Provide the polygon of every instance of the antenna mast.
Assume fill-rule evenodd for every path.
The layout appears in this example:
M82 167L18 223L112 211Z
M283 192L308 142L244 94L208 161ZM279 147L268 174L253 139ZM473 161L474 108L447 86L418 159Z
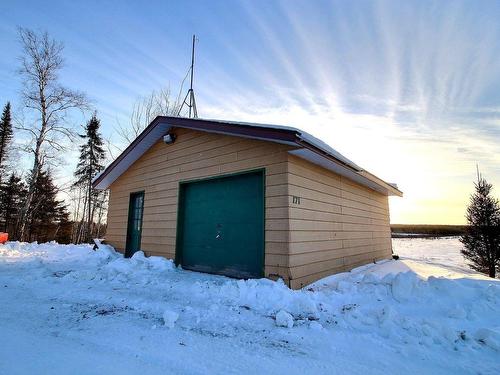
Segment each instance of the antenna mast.
M179 116L184 106L187 106L189 110L189 118L193 117L194 118L198 117L195 98L193 86L194 74L195 50L195 46L196 38L193 34L192 45L192 56L190 70L190 87L179 110L177 115Z

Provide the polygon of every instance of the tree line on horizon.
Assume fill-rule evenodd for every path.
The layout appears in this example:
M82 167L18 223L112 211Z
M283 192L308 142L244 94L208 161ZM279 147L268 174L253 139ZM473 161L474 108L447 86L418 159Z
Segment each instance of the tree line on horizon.
M59 74L63 64L62 52L63 45L49 37L48 33L36 33L29 29L19 28L19 37L22 49L18 73L22 80L21 103L23 109L30 118L21 117L14 126L10 101L5 105L0 124L0 216L4 231L8 232L11 239L25 241L43 241L56 240L63 243L88 241L96 230L99 235L100 223L95 226L93 218L105 199L105 194L92 192L90 183L94 175L104 168L105 155L99 130L99 122L95 113L85 127L85 134L81 135L80 157L75 174L75 180L70 187L71 192L78 191L83 198L82 213L88 208L87 218L78 211L74 213L71 221L67 203L58 196L62 189L54 183L54 169L62 163L62 156L68 149L67 144L73 142L78 136L68 118L72 110L89 110L87 97L83 93L63 86L59 81ZM20 151L30 156L31 166L28 171L21 171L9 164L9 159L15 151ZM21 148L16 148L13 142L15 129L29 139Z
M36 177L30 174L23 178L22 174L9 165L9 154L12 150L13 132L10 101L4 107L0 121L0 204L1 230L9 233L10 237L14 239L21 238L19 230L21 220L24 220L24 240L61 238L58 227L52 228L51 224L56 222L62 224L68 221L68 213L62 202L57 199L57 188L54 184L50 170L40 170ZM29 209L24 215L24 211L29 188L31 187L32 195ZM51 230L55 233L50 234Z
M88 242L105 235L108 194L92 189L92 179L104 169L108 157L112 158L114 150L121 151L113 142L105 141L100 131L101 124L96 112L91 107L85 93L71 89L61 84L59 75L64 64L62 43L50 37L47 32L38 32L20 27L18 31L22 52L17 72L22 81L21 102L21 112L14 121L11 103L7 102L4 106L0 123L0 230L7 232L12 240L41 242L55 240L61 243L75 243ZM124 126L119 124L116 135L125 142L130 143L156 115L179 114L179 100L172 100L170 90L162 88L136 101L130 116L130 124ZM72 183L57 187L54 176L57 168L65 162L62 155L78 143L79 155ZM81 135L77 132L71 116L76 111L91 113ZM10 163L11 159L18 158L19 152L30 156L31 166L28 170L21 170ZM15 145L14 138L18 133L30 139L21 147ZM66 198L60 199L63 192Z
M58 198L59 188L54 181L52 165L40 161L43 157L38 157L38 163L24 176L13 168L8 165L8 154L12 149L13 134L10 110L10 103L6 103L0 121L0 208L1 230L9 233L10 239L25 241L46 241L55 240L62 243L73 243L88 242L94 237L99 237L104 231L103 217L106 207L107 192L99 192L92 189L91 182L95 175L104 169L105 152L102 139L99 133L99 121L95 114L91 118L86 125L84 134L78 135L83 141L80 147L80 158L74 173L75 179L70 188L70 194L78 196L77 209L73 211L73 218L68 208L68 204ZM62 147L58 150L63 151Z

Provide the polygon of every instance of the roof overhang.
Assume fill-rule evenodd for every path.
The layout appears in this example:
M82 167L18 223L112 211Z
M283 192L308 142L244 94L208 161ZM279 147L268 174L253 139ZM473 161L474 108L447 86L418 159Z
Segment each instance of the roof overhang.
M151 147L174 127L235 136L246 138L256 139L286 144L297 147L289 153L321 166L358 183L386 195L402 196L402 192L393 185L388 183L365 171L351 161L323 142L312 136L296 128L274 125L224 121L162 116L158 116L151 123L103 172L93 179L93 188L100 190L106 189L137 160Z

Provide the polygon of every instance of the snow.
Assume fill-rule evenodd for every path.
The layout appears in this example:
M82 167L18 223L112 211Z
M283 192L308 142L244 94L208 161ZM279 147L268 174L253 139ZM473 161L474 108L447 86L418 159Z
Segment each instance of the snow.
M412 298L414 294L414 290L418 283L418 279L416 275L410 271L403 273L399 273L391 280L386 280L391 286L391 291L394 299L400 302L405 302Z
M277 327L283 327L292 328L294 324L294 320L293 316L284 310L280 310L276 315L275 319Z
M172 311L166 310L165 312L164 310L163 317L164 325L168 327L169 328L174 328L175 323L178 319L179 318L179 314L177 313Z
M496 329L497 330L484 328L483 329L479 329L475 334L475 339L479 341L484 343L489 346L500 352L500 330Z
M471 271L460 254L460 242L455 238L438 239L398 239L393 241L394 251L402 257L397 261L385 261L360 267L351 272L330 276L298 291L291 291L282 281L258 280L238 280L186 271L175 266L173 262L160 257L145 257L142 251L127 259L102 243L96 252L88 245L33 244L10 242L0 247L0 374L52 373L105 374L208 374L212 373L247 374L330 374L341 373L364 374L407 373L499 374L500 367L500 283Z

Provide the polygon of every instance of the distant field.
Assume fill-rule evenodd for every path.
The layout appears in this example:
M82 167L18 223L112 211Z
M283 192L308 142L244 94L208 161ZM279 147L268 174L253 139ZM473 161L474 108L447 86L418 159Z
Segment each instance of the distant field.
M418 225L396 224L391 225L392 237L395 238L402 238L415 237L413 238L432 237L459 236L465 233L467 227L464 225Z

